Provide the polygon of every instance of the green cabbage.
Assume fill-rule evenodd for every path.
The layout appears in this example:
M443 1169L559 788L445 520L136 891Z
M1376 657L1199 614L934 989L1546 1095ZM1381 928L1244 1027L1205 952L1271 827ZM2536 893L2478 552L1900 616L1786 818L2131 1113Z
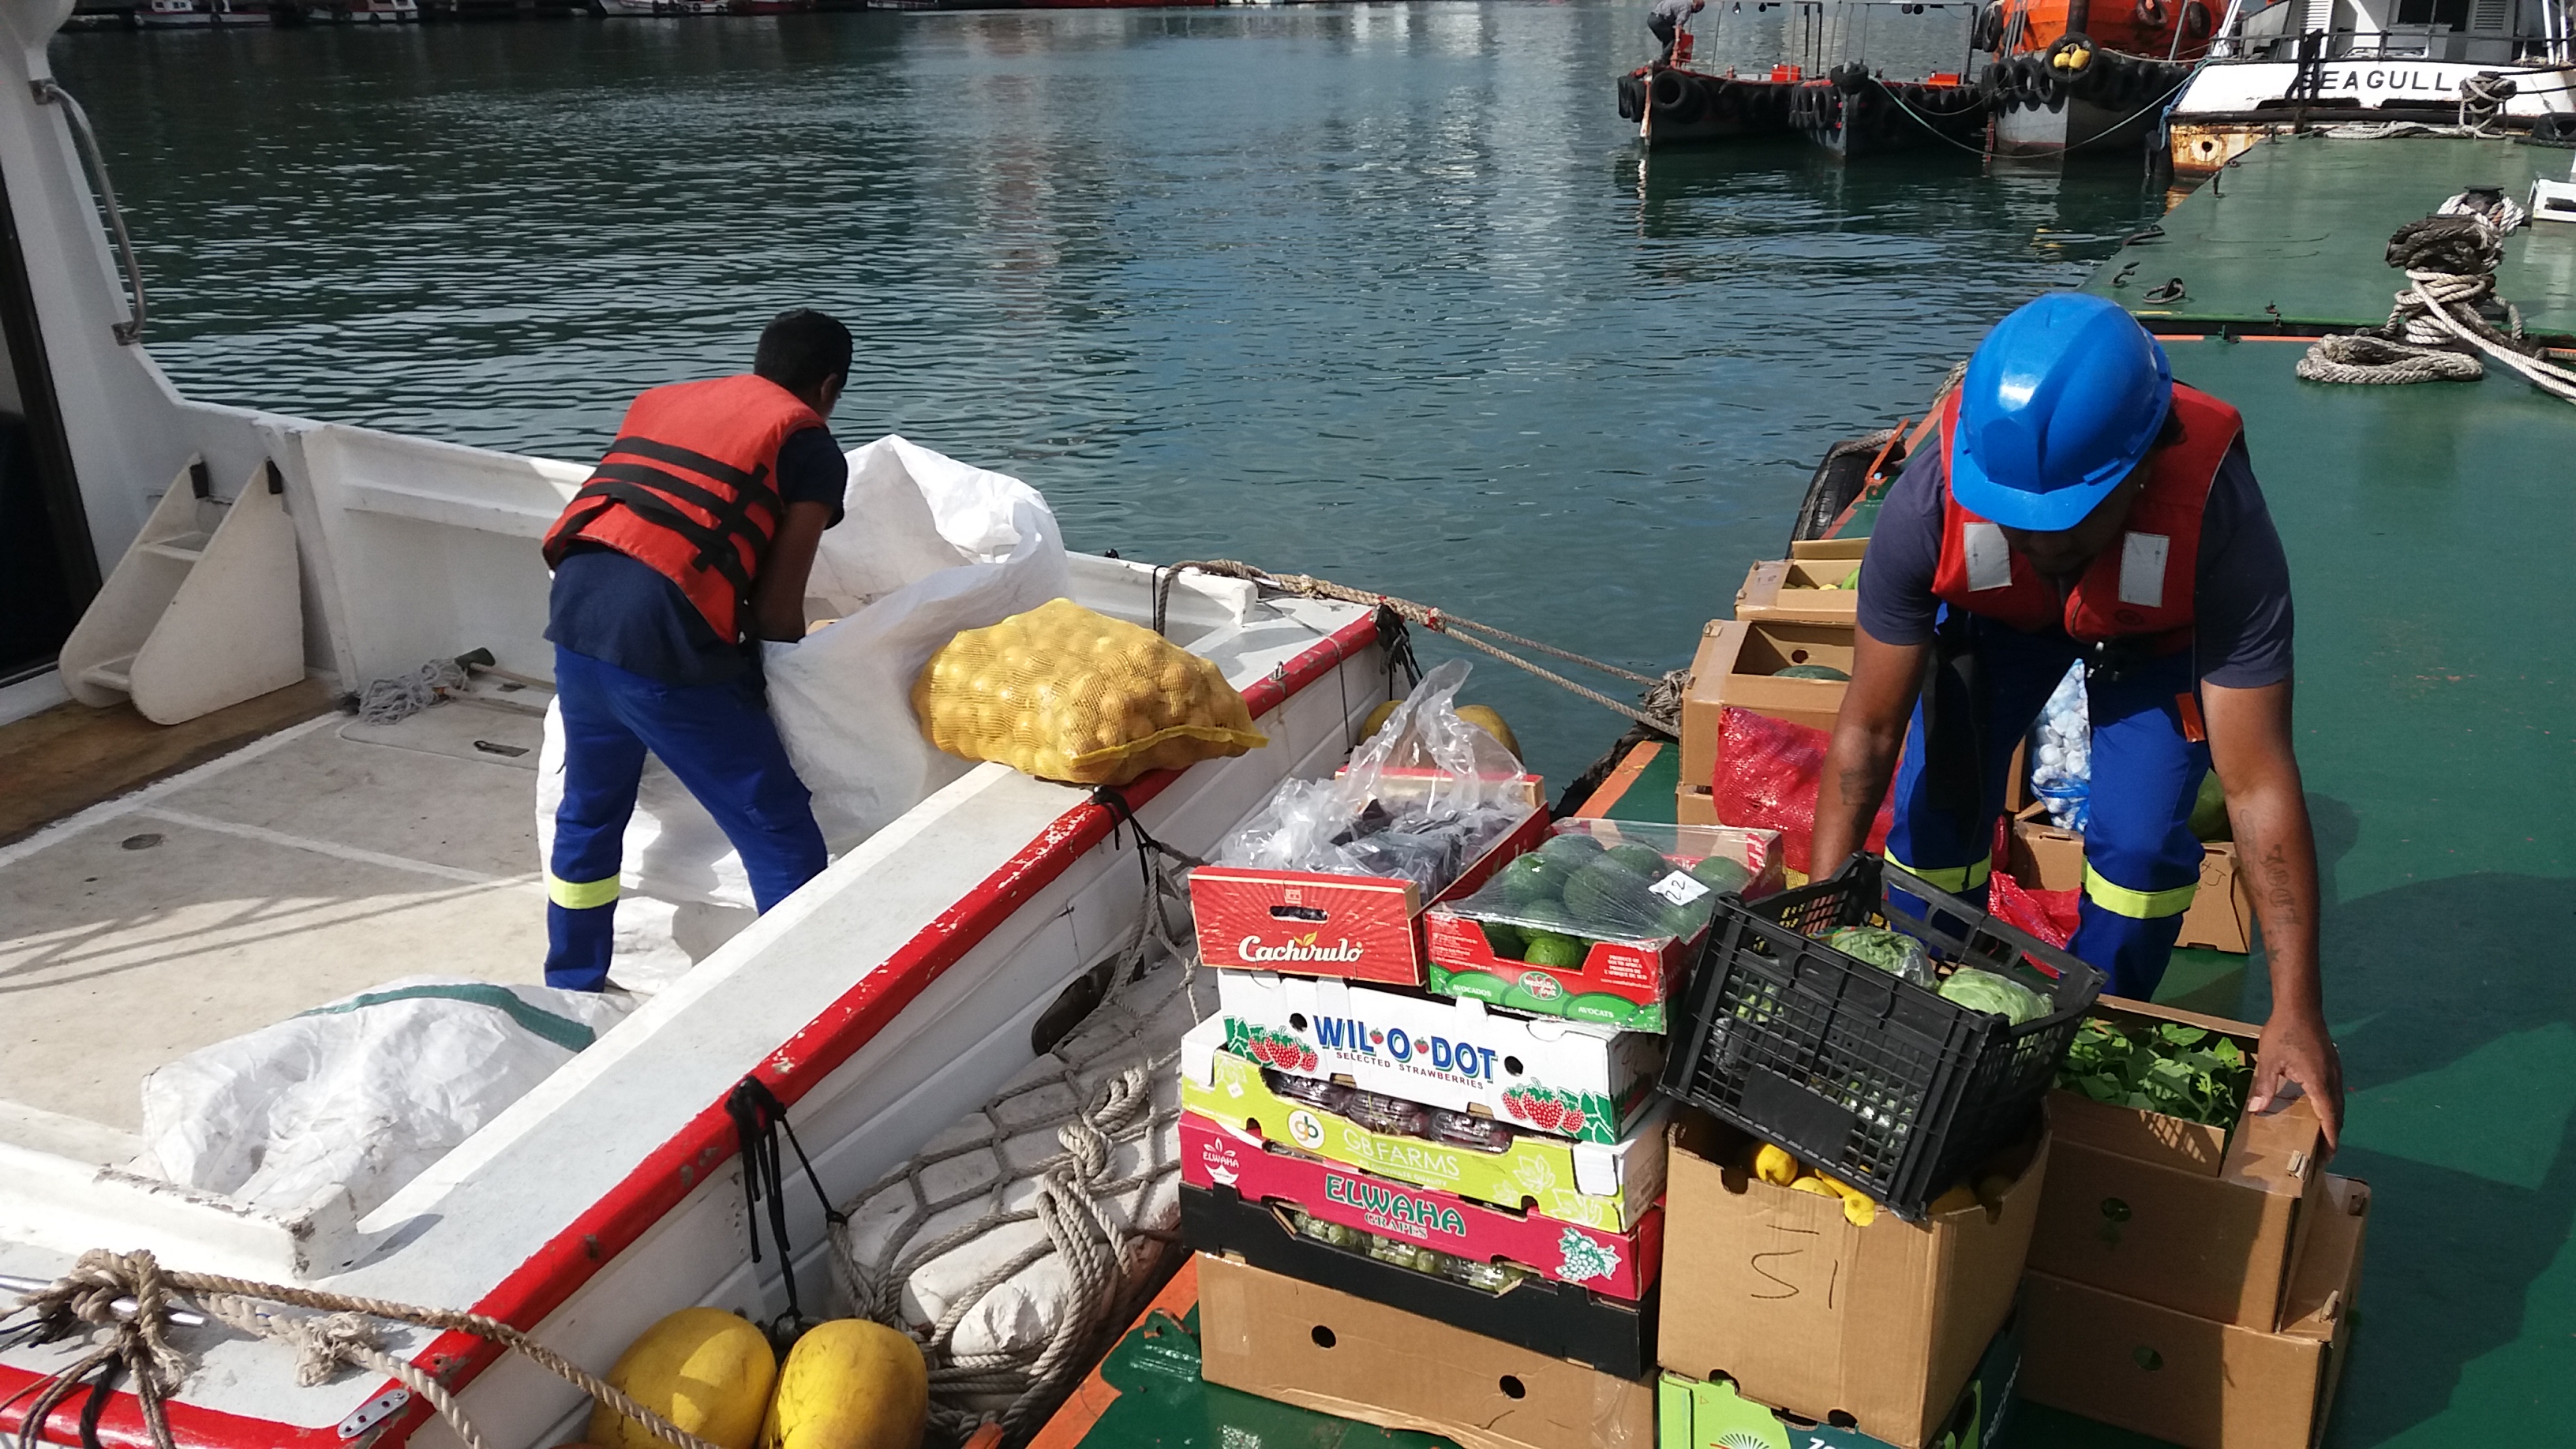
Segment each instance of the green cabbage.
M1971 1009L2003 1016L2014 1026L2046 1018L2051 1012L2051 1003L2039 993L2002 975L1973 967L1960 967L1940 986L1939 993L1943 998Z
M1909 935L1891 929L1867 926L1845 926L1837 929L1824 938L1825 944L1889 973L1927 987L1933 984L1928 954L1920 941Z

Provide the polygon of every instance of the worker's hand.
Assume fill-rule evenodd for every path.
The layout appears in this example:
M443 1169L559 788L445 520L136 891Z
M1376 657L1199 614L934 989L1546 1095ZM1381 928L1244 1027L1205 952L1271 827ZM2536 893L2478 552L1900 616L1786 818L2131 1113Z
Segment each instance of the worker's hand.
M2276 1011L2265 1025L2258 1042L2256 1070L2246 1108L2250 1112L2269 1111L2287 1083L2296 1082L2315 1105L2321 1122L2329 1160L2337 1149L2344 1105L2344 1092L2339 1055L2320 1013Z

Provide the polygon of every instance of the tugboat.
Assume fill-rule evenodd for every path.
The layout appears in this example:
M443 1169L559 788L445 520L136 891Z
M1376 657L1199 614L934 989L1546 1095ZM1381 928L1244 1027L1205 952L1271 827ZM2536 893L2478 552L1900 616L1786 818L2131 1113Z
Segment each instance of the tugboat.
M1985 96L1956 73L1936 73L1921 81L1887 81L1857 60L1834 65L1823 78L1807 80L1790 92L1789 122L1792 128L1842 158L1863 156L1947 141L1968 150L1981 150L1988 109Z
M203 0L145 0L133 10L134 24L146 28L176 28L205 26L212 23L213 17Z
M2159 114L2192 74L2215 29L2207 0L2068 0L1991 0L1978 15L1972 48L1994 57L1978 83L1994 111L1993 148L2000 155L2053 155L2082 149L2115 156L2131 156L2144 146Z
M2333 7L2231 0L2205 66L2185 86L2169 118L2169 150L2176 175L2206 175L2235 159L2267 134L2321 127L2449 127L2454 135L2526 132L2541 141L2576 141L2576 39L2568 0L2527 0L2520 5L2452 0L2355 0Z

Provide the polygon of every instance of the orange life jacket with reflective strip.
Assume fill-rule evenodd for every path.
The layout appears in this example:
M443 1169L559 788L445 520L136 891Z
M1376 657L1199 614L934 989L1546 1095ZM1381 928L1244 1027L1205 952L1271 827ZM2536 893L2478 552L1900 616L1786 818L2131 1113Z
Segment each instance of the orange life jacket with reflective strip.
M2059 626L2080 643L2142 637L2156 654L2178 653L2192 644L2202 511L2217 470L2242 432L2242 416L2227 403L2176 383L2171 404L2184 433L2178 441L2153 451L2148 482L2132 507L2119 543L2096 556L2065 595L2010 547L1999 527L1962 507L1947 486L1960 400L1954 390L1942 408L1940 441L1944 507L1943 537L1932 592L1952 607L1991 618L2028 633Z
M646 564L674 582L720 638L730 644L740 639L753 587L785 510L774 481L779 450L789 435L824 424L818 413L776 383L750 374L648 389L632 403L606 455L551 528L542 548L549 567L556 567L574 542L602 545Z

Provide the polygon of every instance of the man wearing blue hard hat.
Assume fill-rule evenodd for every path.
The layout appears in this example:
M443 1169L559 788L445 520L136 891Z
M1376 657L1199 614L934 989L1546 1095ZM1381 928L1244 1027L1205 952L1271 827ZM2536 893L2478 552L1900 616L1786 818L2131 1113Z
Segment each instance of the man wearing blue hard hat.
M2093 747L2083 904L2071 951L2109 973L2111 993L2145 999L2157 988L2198 881L2203 847L2188 825L2203 776L2215 768L2253 889L2273 995L2249 1105L2264 1109L2293 1081L2317 1102L2331 1148L2342 1117L2341 1071L2321 1013L2315 850L2291 736L2292 611L2286 559L2243 447L2241 416L2224 402L2173 381L2164 350L2119 307L2101 298L2058 292L2022 306L1988 333L1942 411L1938 447L1921 450L1888 491L1860 572L1856 661L1824 766L1812 850L1820 870L1859 847L1896 769L1888 859L1938 886L1981 900L2012 753L2074 661L2084 662Z

